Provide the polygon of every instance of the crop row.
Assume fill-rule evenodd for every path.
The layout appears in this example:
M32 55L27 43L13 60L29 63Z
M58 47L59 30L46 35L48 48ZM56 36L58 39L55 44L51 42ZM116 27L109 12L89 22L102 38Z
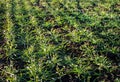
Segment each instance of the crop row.
M119 71L120 57L119 55L120 51L119 45L120 47L119 31L120 33L119 24L119 19L118 14L119 10L118 5L119 5L117 0L113 2L109 2L108 0L105 0L104 5L101 0L99 4L97 1L89 1L87 2L82 0L81 3L76 1L68 0L70 1L61 0L45 1L41 0L41 2L37 6L39 0L7 0L3 2L5 3L0 4L1 8L0 9L3 13L0 13L1 17L0 20L3 20L3 22L0 22L1 26L0 31L0 55L1 53L0 60L6 58L6 63L0 71L2 77L1 81L20 82L28 82L26 81L35 82L51 82L72 81L72 80L76 82L83 81L89 82L102 80L105 81L109 80L113 81L118 79L120 70ZM108 7L103 6L108 4Z

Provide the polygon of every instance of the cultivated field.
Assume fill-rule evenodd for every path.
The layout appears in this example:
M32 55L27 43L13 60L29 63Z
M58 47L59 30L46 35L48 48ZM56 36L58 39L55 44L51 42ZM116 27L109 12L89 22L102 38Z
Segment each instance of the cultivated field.
M0 0L0 82L120 82L120 0Z

